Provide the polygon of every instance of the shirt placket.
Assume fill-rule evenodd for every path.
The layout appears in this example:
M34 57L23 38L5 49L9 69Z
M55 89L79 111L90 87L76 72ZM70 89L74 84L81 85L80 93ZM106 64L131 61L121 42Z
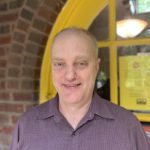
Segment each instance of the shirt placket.
M80 149L79 146L80 139L79 134L75 131L73 131L70 136L70 142L68 148L68 150L79 150Z

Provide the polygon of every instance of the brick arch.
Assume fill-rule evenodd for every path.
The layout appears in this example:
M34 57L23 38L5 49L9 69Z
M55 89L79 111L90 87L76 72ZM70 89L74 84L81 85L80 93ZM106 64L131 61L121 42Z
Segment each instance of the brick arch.
M0 149L8 149L10 141L12 130L17 119L24 110L25 112L27 108L36 103L38 103L39 83L41 64L43 55L48 37L51 31L53 25L59 13L67 0L12 0L11 0L7 0L3 1L0 1L0 64L0 120L1 124L0 129Z
M59 12L64 4L64 2L60 0L46 0L42 1L32 0L24 0L24 4L19 13L19 15L16 22L14 31L12 36L10 53L9 54L9 60L11 60L11 62L9 62L8 69L8 76L14 78L19 79L19 83L18 87L20 91L23 91L21 93L17 91L13 93L12 98L14 100L30 100L36 98L34 94L34 92L38 92L38 86L41 63L46 44L49 35L52 27Z

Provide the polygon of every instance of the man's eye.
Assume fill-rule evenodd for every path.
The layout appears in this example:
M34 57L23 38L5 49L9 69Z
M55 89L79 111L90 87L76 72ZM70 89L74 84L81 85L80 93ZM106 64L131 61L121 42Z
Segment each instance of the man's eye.
M83 62L80 62L79 64L80 66L84 66L87 65Z
M54 65L55 68L63 68L64 67L64 63L60 62L55 62Z
M87 66L87 62L77 62L76 65L76 67L81 68L83 68Z

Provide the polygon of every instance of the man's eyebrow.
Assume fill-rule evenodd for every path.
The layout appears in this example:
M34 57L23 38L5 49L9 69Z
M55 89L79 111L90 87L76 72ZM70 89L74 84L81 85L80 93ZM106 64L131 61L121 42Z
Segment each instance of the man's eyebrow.
M53 59L52 57L52 60L59 61L63 61L63 59L58 57L54 57Z
M86 56L78 56L77 55L76 60L84 59L88 59L88 57Z

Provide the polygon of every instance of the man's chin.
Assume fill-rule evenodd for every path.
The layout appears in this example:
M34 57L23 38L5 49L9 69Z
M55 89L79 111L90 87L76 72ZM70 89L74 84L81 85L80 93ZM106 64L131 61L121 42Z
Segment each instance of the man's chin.
M66 102L71 104L75 103L73 104L80 102L81 97L82 96L76 93L65 93L67 94L63 94L60 98L62 99Z

